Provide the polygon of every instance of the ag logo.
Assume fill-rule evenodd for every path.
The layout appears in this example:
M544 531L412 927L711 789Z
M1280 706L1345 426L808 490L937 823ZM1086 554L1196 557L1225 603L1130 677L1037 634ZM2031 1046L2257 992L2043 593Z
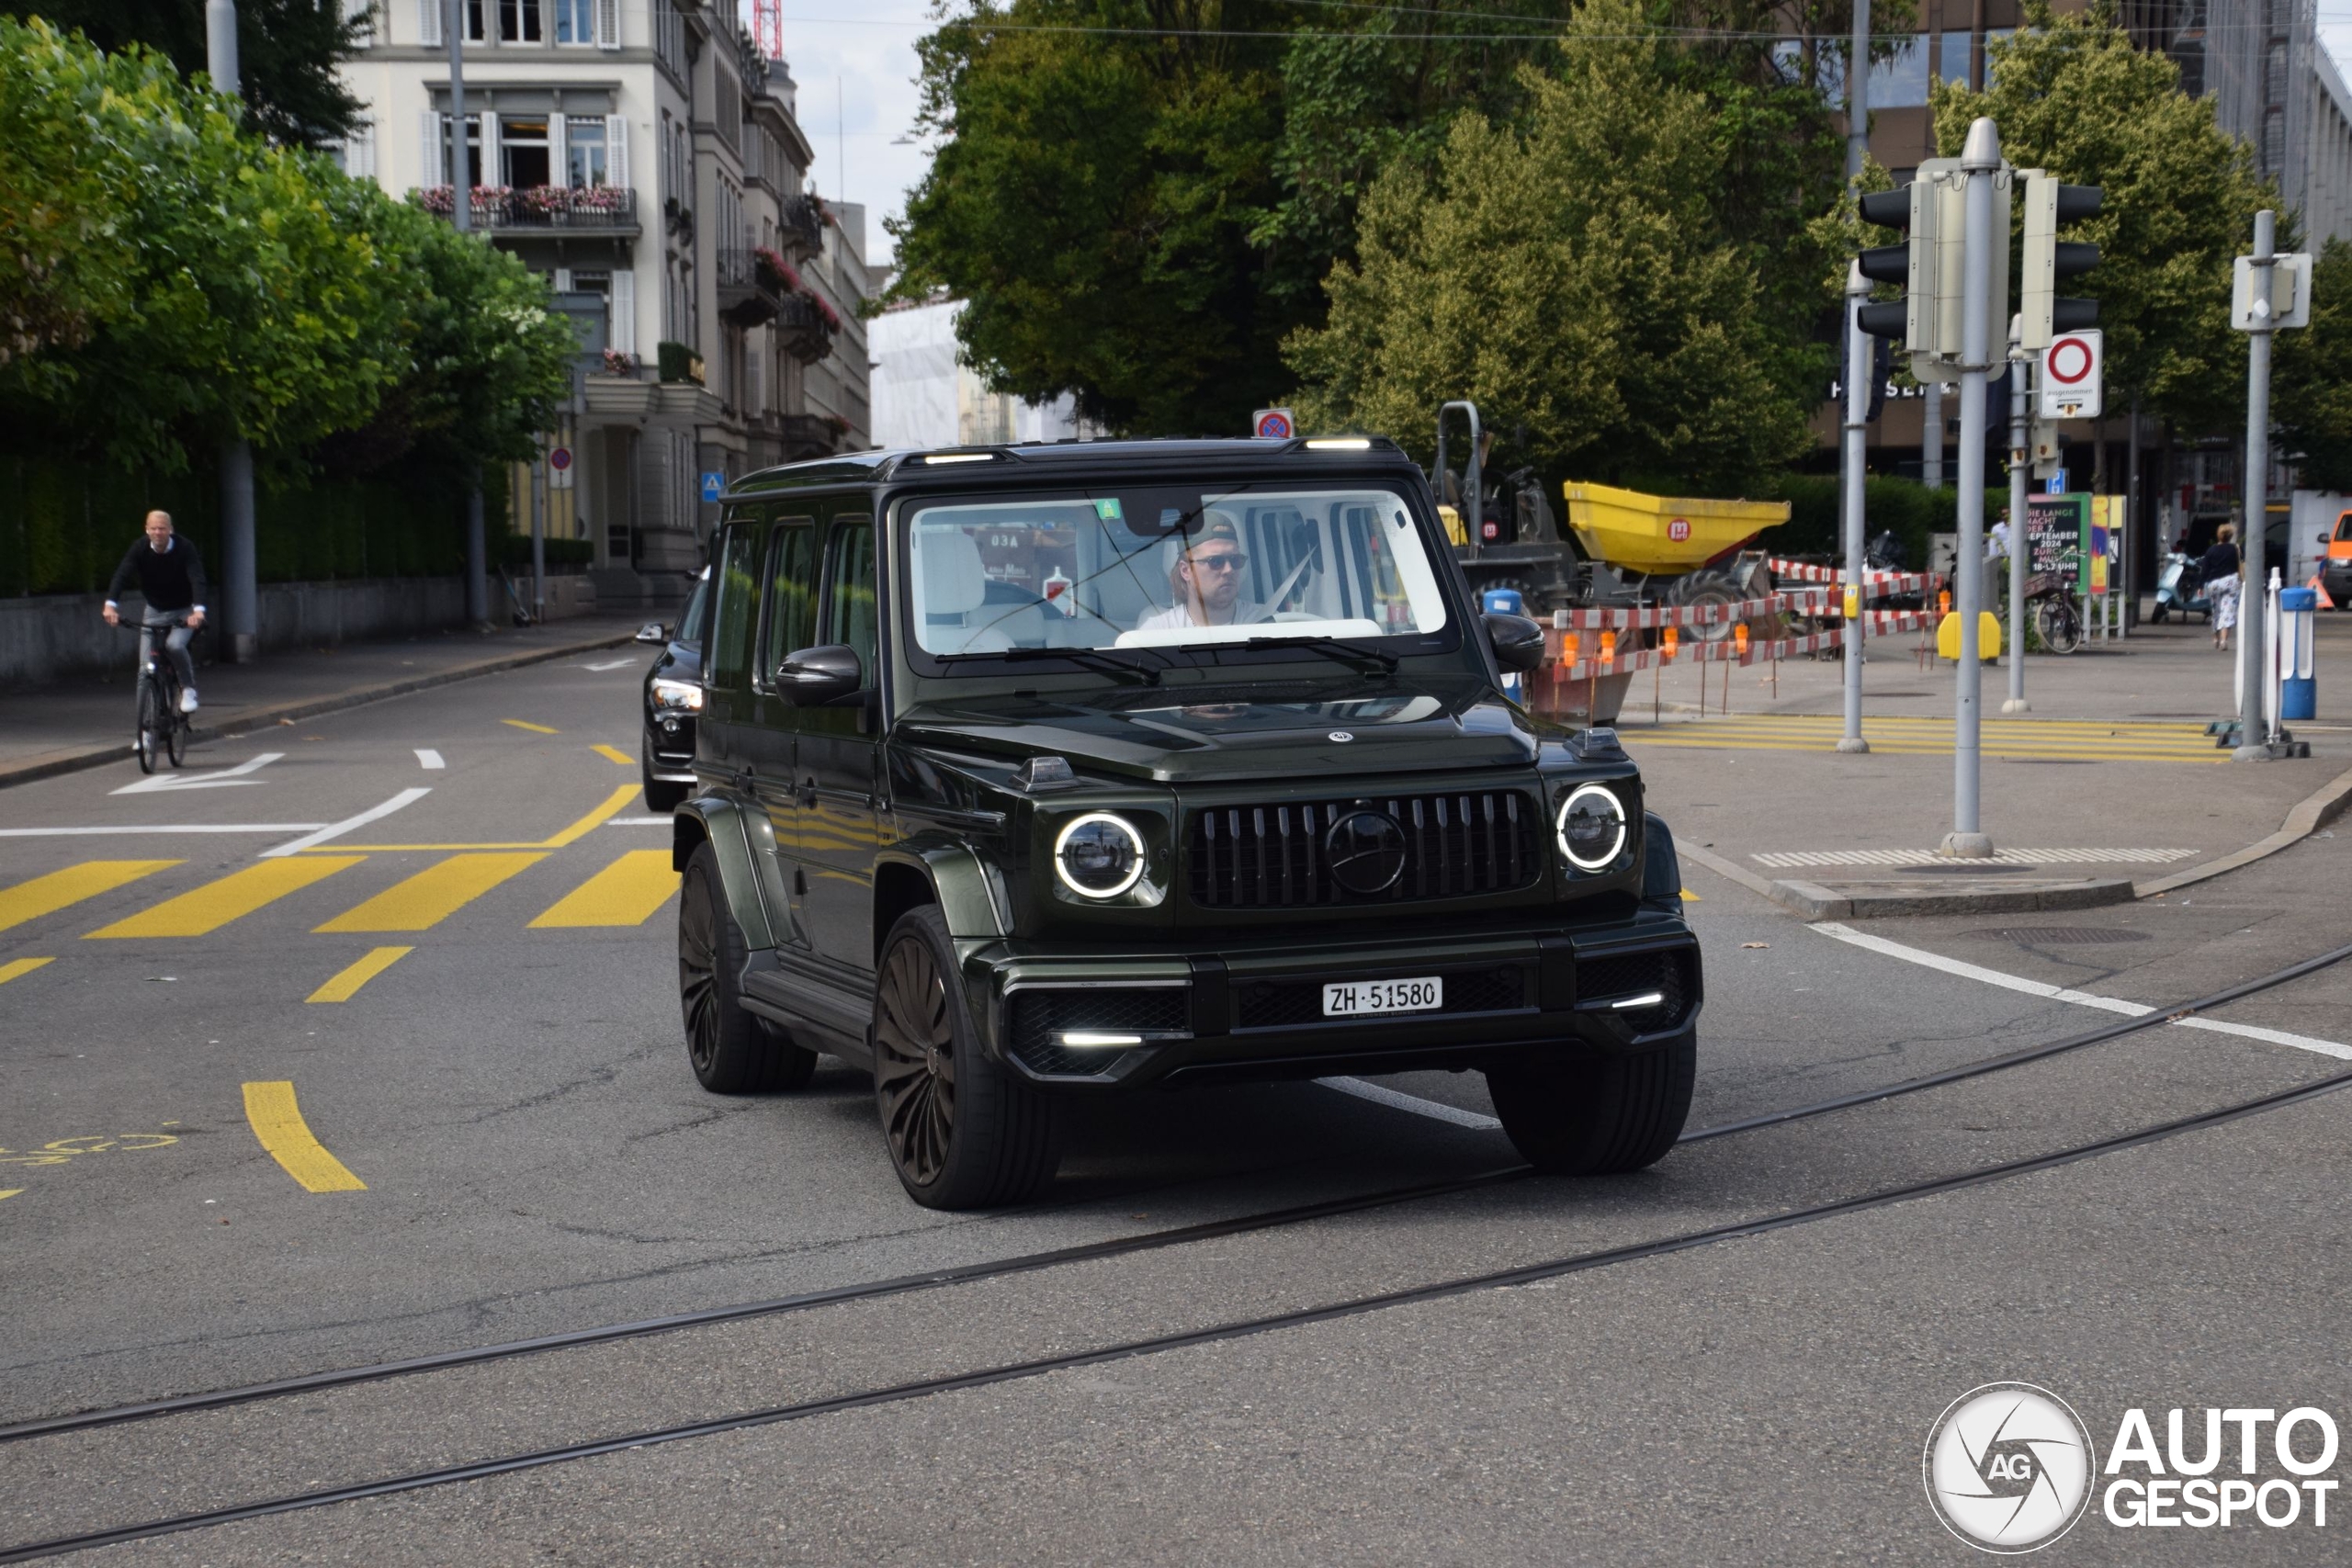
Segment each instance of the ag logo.
M2095 1458L2087 1430L2074 1411L2055 1395L2032 1384L2003 1382L1974 1389L1950 1406L1932 1427L1924 1456L1925 1483L1931 1505L1943 1524L1966 1543L1996 1555L2035 1551L2064 1533L2079 1519L2088 1501Z

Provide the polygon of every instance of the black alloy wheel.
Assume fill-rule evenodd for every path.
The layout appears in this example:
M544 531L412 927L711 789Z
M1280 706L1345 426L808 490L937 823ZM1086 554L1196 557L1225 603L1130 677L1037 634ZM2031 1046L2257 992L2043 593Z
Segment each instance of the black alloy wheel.
M818 1053L796 1044L786 1031L748 1012L741 1004L739 980L747 958L744 938L728 906L716 853L707 840L695 848L683 879L679 918L678 968L682 1012L690 1062L701 1085L710 1092L734 1094L801 1089L811 1079Z
M1696 1028L1657 1046L1627 1055L1593 1052L1575 1056L1544 1058L1488 1068L1486 1075L1496 1113L1515 1147L1529 1163L1546 1174L1589 1176L1629 1173L1653 1165L1675 1145L1685 1124L1695 1079Z
M876 984L874 1026L876 1094L885 1142L902 1184L915 1201L935 1209L967 1209L1015 1202L1030 1195L1052 1178L1060 1152L1058 1118L1053 1102L983 1052L956 984L954 949L938 906L922 906L900 918L887 940Z

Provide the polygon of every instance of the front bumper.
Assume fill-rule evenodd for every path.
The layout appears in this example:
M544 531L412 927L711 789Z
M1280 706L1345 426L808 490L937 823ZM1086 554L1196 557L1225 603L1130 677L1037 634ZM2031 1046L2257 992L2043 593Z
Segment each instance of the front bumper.
M693 715L663 710L647 714L641 739L641 755L647 773L654 779L664 782L695 783L694 764L696 719Z
M1612 924L1397 940L1210 944L1182 953L1080 954L1035 944L992 942L964 943L964 975L974 1019L981 1021L991 1054L1038 1084L1092 1089L1470 1066L1566 1052L1634 1053L1657 1048L1691 1029L1703 997L1697 940L1679 917L1645 908L1638 918ZM1322 987L1331 981L1416 978L1443 976L1444 1007L1432 1012L1330 1020L1322 1015Z

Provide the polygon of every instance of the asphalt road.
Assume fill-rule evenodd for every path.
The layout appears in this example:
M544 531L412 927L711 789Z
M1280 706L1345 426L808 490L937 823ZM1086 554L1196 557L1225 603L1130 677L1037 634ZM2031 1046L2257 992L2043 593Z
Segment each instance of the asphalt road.
M701 1092L685 1064L674 998L666 830L632 796L639 656L613 653L469 682L198 750L185 782L152 787L123 765L0 794L1 1422L857 1283L1510 1166L1475 1075L1225 1089L1101 1109L1044 1203L1009 1213L947 1217L914 1208L889 1176L864 1078L831 1063L804 1094L724 1100ZM1925 1504L1919 1450L1939 1411L1978 1383L2024 1379L2072 1401L2104 1455L2126 1407L2232 1406L2352 1408L2346 1358L2345 1095L2027 1176L1596 1271L114 1549L167 1562L1397 1562L1967 1560ZM1082 1350L1750 1220L2125 1134L2352 1070L2352 964L2176 1024L1952 1086L1686 1147L1645 1176L1604 1182L1504 1181L1409 1205L1057 1269L0 1448L0 1545ZM2116 1001L2164 1009L2351 941L2352 846L2335 837L2164 900L2077 914L1815 927L1691 869L1709 987L1695 1128L1879 1087L2117 1021ZM2341 1560L2340 1527L2121 1529L2094 1506L2057 1550L2086 1560Z

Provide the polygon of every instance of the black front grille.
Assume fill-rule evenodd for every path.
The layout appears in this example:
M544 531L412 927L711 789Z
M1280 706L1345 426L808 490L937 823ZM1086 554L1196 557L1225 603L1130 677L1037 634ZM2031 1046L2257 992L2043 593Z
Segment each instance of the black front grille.
M1236 987L1237 1027L1246 1029L1289 1027L1323 1021L1321 980L1272 980L1242 983ZM1431 1012L1386 1016L1408 1018L1509 1010L1526 1006L1524 975L1517 965L1443 974L1443 1003ZM1334 1021L1378 1021L1381 1014Z
M1531 886L1541 873L1536 813L1531 800L1519 790L1497 790L1413 795L1384 795L1320 803L1212 807L1194 812L1186 852L1190 894L1195 905L1212 908L1301 908L1377 904L1511 891ZM1333 877L1324 839L1343 818L1363 808L1385 812L1403 829L1406 851L1403 872L1388 888L1367 895L1340 886Z
M1056 1043L1055 1034L1069 1030L1091 1030L1114 1032L1182 1032L1189 1030L1189 992L1182 987L1096 987L1062 988L1027 987L1015 991L1007 1002L1008 1049L1034 1072L1050 1076L1098 1077L1110 1071L1130 1053L1114 1048L1069 1049Z
M1605 1002L1611 998L1657 991L1664 999L1649 1008L1624 1010L1617 1014L1643 1033L1671 1027L1684 1015L1689 998L1688 966L1696 955L1681 950L1591 958L1579 961L1575 975L1579 1004Z

